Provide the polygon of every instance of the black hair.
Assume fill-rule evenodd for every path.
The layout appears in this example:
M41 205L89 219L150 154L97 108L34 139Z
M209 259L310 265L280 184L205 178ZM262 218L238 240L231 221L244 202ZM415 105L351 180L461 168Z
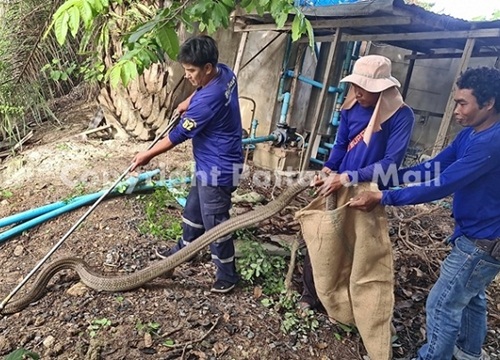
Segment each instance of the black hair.
M197 67L202 67L207 64L211 64L215 67L218 62L219 53L216 42L212 37L205 35L200 35L198 36L194 36L185 41L180 48L180 50L177 59L180 63L185 64L193 65Z
M472 93L476 98L478 105L482 108L487 102L493 98L495 102L494 107L497 113L500 113L500 71L499 69L484 67L477 68L469 68L459 78L456 83L459 89L468 89L472 90Z

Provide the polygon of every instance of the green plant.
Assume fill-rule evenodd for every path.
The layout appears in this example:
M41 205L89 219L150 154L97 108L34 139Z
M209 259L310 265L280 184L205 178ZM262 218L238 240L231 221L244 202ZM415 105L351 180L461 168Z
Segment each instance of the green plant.
M50 81L50 74L41 70L45 64L51 64L54 58L59 60L61 64L70 64L78 61L76 53L72 49L72 45L78 41L72 40L67 47L61 48L55 44L55 36L51 35L42 40L42 35L48 20L57 6L57 2L41 2L37 0L24 0L22 1L5 1L0 5L2 12L0 26L0 138L11 138L18 141L22 138L31 130L26 124L35 122L40 124L42 120L49 118L57 120L49 106L48 101L68 92L72 86L65 85L58 82Z
M241 248L242 255L237 261L238 270L243 280L251 284L262 284L263 294L270 295L280 293L285 289L284 282L286 263L284 258L279 256L269 256L263 246L256 241L243 241Z
M49 74L50 78L54 81L66 81L70 79L72 74L74 73L78 66L74 61L68 64L61 64L61 60L54 58L51 62L43 66L40 70Z
M153 63L163 60L166 56L175 59L179 49L179 39L176 30L181 24L191 33L195 32L194 23L198 31L212 33L221 28L229 28L231 14L237 7L249 13L256 12L260 15L267 13L273 17L278 27L283 28L290 14L294 16L291 26L292 39L297 40L304 34L308 34L311 48L313 44L313 28L294 0L214 0L174 0L169 2L169 6L155 8L144 2L131 0L126 3L122 0L67 0L56 10L46 35L52 30L59 44L63 45L70 37L77 38L79 33L83 33L84 43L91 43L90 39L97 39L97 45L93 47L105 50L110 41L110 30L119 18L125 27L120 29L123 35L117 40L123 44L122 55L107 70L105 77L114 87L121 82L125 86ZM119 6L121 11L115 11Z
M91 338L95 337L100 330L104 328L108 327L111 325L111 321L106 318L101 318L103 319L97 319L92 321L90 325L88 326L87 330Z
M145 219L139 226L139 231L144 234L149 234L164 239L178 239L182 234L182 225L179 219L165 212L165 209L175 203L176 201L172 194L167 189L162 187L155 190L151 196L145 197L143 199L144 201Z
M85 182L79 181L72 190L62 201L66 203L70 202L77 197L84 195L86 192L86 186L87 186Z
M272 308L282 315L282 319L280 328L283 333L288 333L292 332L305 334L318 329L319 323L313 311L309 309L307 310L298 310L297 304L300 298L300 294L296 292L289 292L285 291L282 291L277 299L270 297L261 300L262 305L266 307Z
M20 348L7 355L4 360L16 360L31 359L36 360L40 359L40 356L36 353L27 350L23 348Z
M343 337L343 334L349 336L357 331L356 327L347 325L340 323L336 323L337 328L341 329L339 330L341 331L334 331L334 336L337 340L341 341Z
M13 193L11 191L7 190L0 190L0 199L7 199L12 197L13 195Z
M160 330L161 326L160 324L156 322L152 322L144 323L139 320L138 320L136 324L136 329L140 332L148 333L152 335L157 335L159 330Z
M175 345L175 341L173 339L169 338L167 338L163 343L163 345L167 347L171 347Z

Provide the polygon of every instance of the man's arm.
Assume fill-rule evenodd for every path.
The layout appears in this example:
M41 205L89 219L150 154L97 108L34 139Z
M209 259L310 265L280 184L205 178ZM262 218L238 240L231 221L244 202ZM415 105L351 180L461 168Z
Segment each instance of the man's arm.
M215 115L214 109L206 104L210 102L210 100L203 99L199 100L198 98L191 102L188 110L183 114L180 122L172 131L169 135L171 142L176 145L194 137L204 129L206 125L211 122Z
M176 146L172 143L168 135L158 142L150 149L146 151L139 152L134 158L132 162L133 165L130 171L134 171L137 167L148 164L150 160L158 155L164 153Z
M488 172L499 166L500 156L492 156L488 149L485 149L485 143L476 143L469 148L464 156L451 164L435 178L429 181L421 183L417 185L398 190L388 191L383 191L381 204L388 205L406 205L423 203L433 201L447 196L475 181Z

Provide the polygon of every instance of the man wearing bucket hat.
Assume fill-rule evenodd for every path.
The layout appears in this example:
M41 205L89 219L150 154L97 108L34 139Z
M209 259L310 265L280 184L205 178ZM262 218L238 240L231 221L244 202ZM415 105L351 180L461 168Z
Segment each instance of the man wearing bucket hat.
M360 182L372 182L381 183L380 177L387 173L390 167L399 167L403 160L412 132L414 121L413 111L405 104L397 87L401 86L398 80L391 75L391 62L388 58L378 55L368 55L357 60L353 68L352 74L340 80L351 84L341 111L341 118L334 147L327 162L322 170L323 176L315 178L314 185L318 187L317 192L323 196L328 196L334 193L343 186ZM303 274L303 282L304 288L299 305L303 310L321 306L314 284L312 268L308 254L305 256Z

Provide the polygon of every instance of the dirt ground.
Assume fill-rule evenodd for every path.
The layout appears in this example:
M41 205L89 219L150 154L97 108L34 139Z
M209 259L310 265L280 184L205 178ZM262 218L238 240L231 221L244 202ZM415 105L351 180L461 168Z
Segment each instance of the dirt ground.
M100 293L79 285L74 274L65 271L56 275L44 297L19 313L0 318L0 356L4 356L19 348L24 348L39 354L42 359L340 359L362 359L366 353L358 335L346 333L330 322L324 314L318 313L319 329L306 335L281 333L280 328L281 315L263 306L257 293L243 284L229 295L215 295L208 292L215 272L211 262L202 260L180 266L172 279L157 279L141 289L122 293ZM86 139L75 135L85 130L92 112L89 106L60 123L52 123L36 129L34 139L19 154L0 163L0 218L49 203L66 199L79 193L91 193L110 185L127 167L135 153L146 148L148 144L131 141ZM412 355L424 339L425 329L424 303L431 285L436 278L440 262L449 249L440 242L451 232L453 222L450 216L449 202L443 201L434 204L387 209L390 222L390 233L393 241L396 271L396 302L394 322L399 335L394 344L394 358ZM153 249L162 241L140 233L138 227L144 219L144 203L133 194L104 201L64 243L51 259L76 254L103 273L130 273L157 260ZM60 216L5 242L0 243L0 295L3 299L34 267L89 208L85 207ZM500 287L497 283L489 289L489 328L486 350L500 358ZM190 144L186 144L153 161L147 169L160 168L165 177L176 171L187 171L191 165ZM257 233L264 236L297 231L289 211L257 228ZM241 186L243 192L252 190L264 195L270 201L270 194L280 194L281 188L260 187L247 182ZM300 261L295 270L294 284L300 289ZM307 197L299 197L292 206L299 207L307 203ZM155 324L154 333L146 332L148 323ZM170 209L178 217L181 213L179 209Z

